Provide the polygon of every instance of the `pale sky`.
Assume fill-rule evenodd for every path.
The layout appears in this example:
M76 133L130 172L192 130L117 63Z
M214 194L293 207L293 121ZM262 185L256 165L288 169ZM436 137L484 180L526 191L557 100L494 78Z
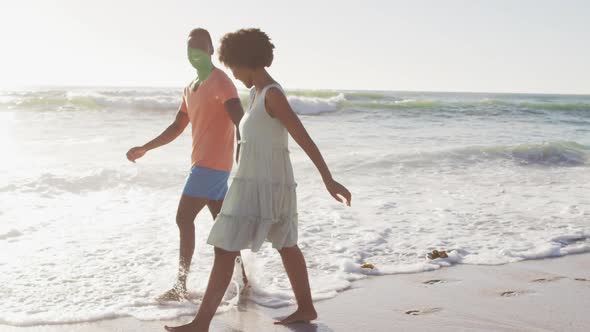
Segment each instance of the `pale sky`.
M269 34L276 46L275 62L269 71L284 87L318 89L461 91L574 93L590 94L590 0L530 0L334 1L194 1L104 0L100 1L66 0L0 0L0 86L80 85L103 86L183 86L196 74L186 59L186 36L192 28L203 27L211 32L216 47L224 33L247 27L258 27Z

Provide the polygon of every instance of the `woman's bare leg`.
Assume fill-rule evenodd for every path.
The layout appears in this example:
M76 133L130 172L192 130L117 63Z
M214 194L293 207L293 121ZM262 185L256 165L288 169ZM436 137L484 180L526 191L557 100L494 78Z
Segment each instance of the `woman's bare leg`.
M208 331L212 319L218 307L221 302L231 280L234 268L234 263L236 258L240 252L234 252L226 251L215 247L215 258L207 288L197 314L192 322L183 326L173 327L165 327L167 331L185 332L195 332Z
M298 322L308 322L317 318L317 313L314 307L311 294L306 264L304 257L297 245L292 247L284 248L279 250L284 266L288 276L296 298L298 308L294 313L280 321L274 323L276 324L288 324Z

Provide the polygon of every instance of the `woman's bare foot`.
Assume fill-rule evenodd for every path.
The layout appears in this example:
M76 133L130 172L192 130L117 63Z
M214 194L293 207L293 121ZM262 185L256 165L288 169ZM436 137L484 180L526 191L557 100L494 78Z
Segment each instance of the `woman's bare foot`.
M178 287L174 287L156 298L156 301L161 302L166 302L173 301L178 302L188 298L188 293L186 289L182 289Z
M165 330L167 331L174 332L208 332L208 328L204 328L200 327L193 321L193 322L181 326L173 327L165 326Z
M295 323L308 323L313 320L317 319L317 313L314 308L310 308L312 309L305 310L299 309L295 312L289 316L281 320L274 323L275 324L285 325Z

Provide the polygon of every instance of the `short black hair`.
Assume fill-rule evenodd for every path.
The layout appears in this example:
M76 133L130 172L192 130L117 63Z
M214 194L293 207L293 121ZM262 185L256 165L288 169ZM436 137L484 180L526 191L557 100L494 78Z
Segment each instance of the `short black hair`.
M212 39L209 32L205 29L201 28L195 28L189 33L189 37L196 37L194 38L202 37L204 36L208 41L211 47L212 52L214 49L212 41Z
M235 32L226 34L221 41L221 45L219 49L219 60L227 66L232 67L239 66L243 66L251 68L269 67L273 61L273 50L275 47L266 33L255 27L250 29L242 29Z

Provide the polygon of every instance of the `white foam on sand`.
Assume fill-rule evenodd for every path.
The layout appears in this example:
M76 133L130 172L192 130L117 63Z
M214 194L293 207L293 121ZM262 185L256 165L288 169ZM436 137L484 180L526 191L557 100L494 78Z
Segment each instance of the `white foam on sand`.
M11 230L4 232L0 232L0 240L5 240L11 238L18 237L24 234L17 230L11 229Z

